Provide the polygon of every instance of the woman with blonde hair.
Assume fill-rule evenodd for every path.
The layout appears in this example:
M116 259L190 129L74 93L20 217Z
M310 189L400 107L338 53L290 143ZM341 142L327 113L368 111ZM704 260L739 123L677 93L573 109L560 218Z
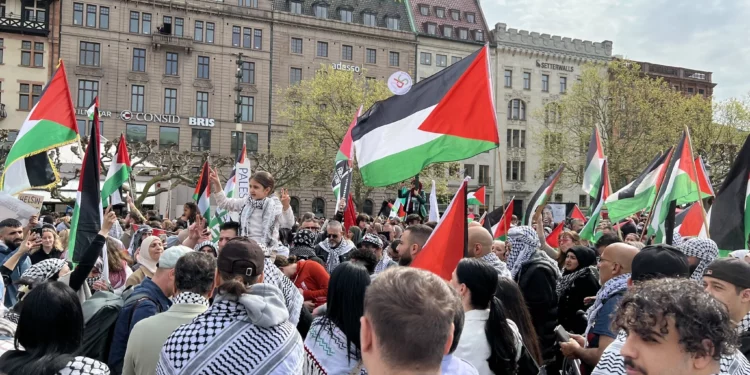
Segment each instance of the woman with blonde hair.
M32 250L31 254L29 257L33 265L47 259L58 259L64 256L63 248L61 244L60 239L56 231L50 228L43 228L41 236L41 246Z
M69 229L65 229L65 230L59 232L58 235L61 246L61 250L65 252L69 251L68 250L68 246L69 236L70 230Z
M129 256L128 256L123 244L119 240L109 237L107 240L107 256L109 276L109 283L114 292L119 295L126 287L126 283L128 279L133 273L129 265L132 261Z

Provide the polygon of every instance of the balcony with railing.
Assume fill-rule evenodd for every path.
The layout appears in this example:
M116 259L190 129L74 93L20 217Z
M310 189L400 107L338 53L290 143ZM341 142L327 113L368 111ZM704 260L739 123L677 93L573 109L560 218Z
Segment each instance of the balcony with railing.
M193 38L190 36L178 36L157 32L152 35L152 44L154 49L165 48L170 48L185 49L189 54L193 48Z
M20 33L34 35L47 36L49 32L49 24L45 12L40 11L36 16L29 14L19 14L0 12L0 32ZM32 13L30 12L21 12L24 13Z

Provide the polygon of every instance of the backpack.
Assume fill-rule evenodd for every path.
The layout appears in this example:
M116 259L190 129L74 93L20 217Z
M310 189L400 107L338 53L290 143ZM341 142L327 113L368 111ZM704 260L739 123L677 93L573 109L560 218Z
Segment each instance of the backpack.
M82 306L84 317L84 327L83 338L79 354L105 363L108 359L111 343L114 335L115 325L120 312L123 308L124 302L121 297L111 292L105 291L98 291L90 298L83 303Z

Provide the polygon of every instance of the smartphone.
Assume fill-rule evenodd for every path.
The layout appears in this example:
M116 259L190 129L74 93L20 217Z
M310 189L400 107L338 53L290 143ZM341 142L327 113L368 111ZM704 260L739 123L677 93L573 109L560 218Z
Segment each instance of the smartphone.
M42 236L43 228L41 227L37 228L33 228L31 231L32 233L36 233L40 238Z
M554 332L557 338L558 342L566 342L570 340L570 336L568 332L560 325L559 324L556 328L555 326Z

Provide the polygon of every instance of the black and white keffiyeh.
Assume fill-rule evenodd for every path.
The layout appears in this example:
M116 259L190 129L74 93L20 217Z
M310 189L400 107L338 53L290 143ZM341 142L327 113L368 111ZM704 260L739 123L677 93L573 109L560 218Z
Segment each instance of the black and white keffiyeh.
M575 271L568 273L563 273L561 277L557 281L556 291L559 299L567 289L572 285L575 280L586 273L590 271L589 267L582 267Z
M28 278L38 282L44 282L60 272L67 263L64 259L57 259L49 258L33 265L22 274L21 278Z
M383 248L383 242L380 237L370 233L366 233L368 234L365 234L360 244L364 243L368 243L373 245L381 249Z
M742 334L742 333L750 331L750 312L749 312L740 320L742 321L738 322L736 330L738 334Z
M494 268L497 272L499 277L512 278L511 274L506 265L502 260L500 260L494 252L491 251L487 254L480 258Z
M196 245L193 250L196 251L200 251L202 248L207 246L212 248L214 257L218 257L218 250L217 246L214 242L210 240L206 240Z
M510 271L513 278L515 278L523 265L540 247L540 242L536 232L531 226L517 226L511 228L508 233L508 242L511 246L510 252L507 259L507 264L511 271Z
M58 371L57 375L109 375L110 373L109 367L105 364L94 359L82 356L78 356L69 361L68 363L64 368Z
M388 255L387 251L383 250L383 255L381 259L377 264L375 268L374 274L377 274L386 270L392 260L392 258Z
M322 249L328 253L326 264L327 271L331 274L334 270L340 263L340 257L345 254L346 254L354 248L353 244L347 241L342 240L336 247L332 247L327 239L319 243L319 245Z
M586 316L588 322L584 337L587 337L588 333L596 319L599 312L603 306L604 302L605 301L615 294L619 292L627 289L627 282L631 275L630 273L620 275L616 276L606 282L599 291L596 296L596 301L586 312Z
M684 242L678 248L687 256L691 256L699 258L700 262L690 278L701 283L705 268L718 257L719 253L718 246L713 240L701 238L691 238Z
M247 204L255 209L263 209L265 206L266 202L268 198L265 198L257 200L250 198L249 199Z
M204 297L196 293L192 292L182 292L173 298L173 304L193 304L200 305L209 306L209 301Z
M684 242L684 241L681 235L677 229L676 228L673 232L672 246L678 247L682 245Z
M285 304L289 312L289 321L295 325L299 322L300 314L304 301L303 297L299 290L290 279L283 274L274 264L269 258L264 258L264 282L275 286L281 290L284 297Z
M270 196L260 200L254 200L248 196L247 202L241 211L240 215L241 219L241 235L253 239L270 251L274 249L278 243L278 220L282 212L282 204L277 196ZM261 224L262 232L260 240L251 236L250 229L250 225L256 225L260 224L251 220L255 210L261 210ZM270 256L270 253L265 254Z

